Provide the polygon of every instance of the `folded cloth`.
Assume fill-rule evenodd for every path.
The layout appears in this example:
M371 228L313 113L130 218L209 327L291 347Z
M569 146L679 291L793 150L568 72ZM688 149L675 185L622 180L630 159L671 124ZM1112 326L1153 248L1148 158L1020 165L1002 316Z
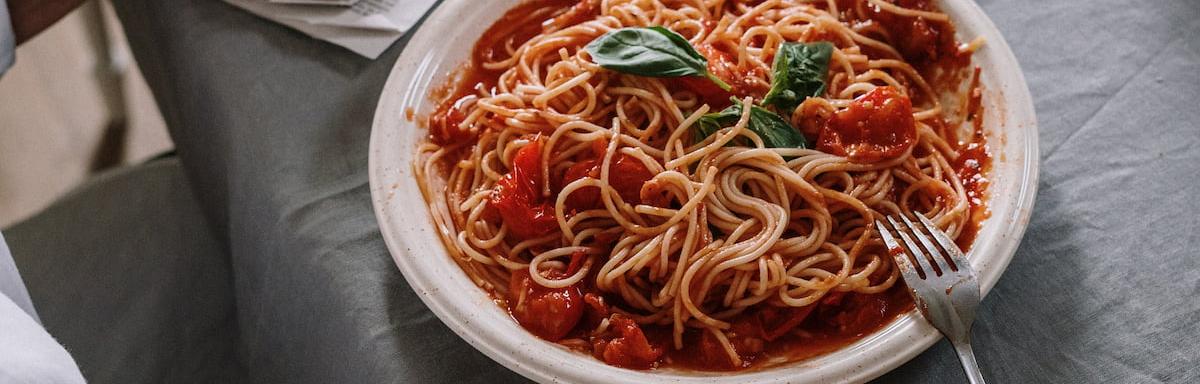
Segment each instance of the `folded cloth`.
M283 24L315 38L331 42L370 59L375 59L405 33L409 29L416 24L436 0L358 0L348 7L288 4L255 0L225 0L229 3L242 8L261 17Z

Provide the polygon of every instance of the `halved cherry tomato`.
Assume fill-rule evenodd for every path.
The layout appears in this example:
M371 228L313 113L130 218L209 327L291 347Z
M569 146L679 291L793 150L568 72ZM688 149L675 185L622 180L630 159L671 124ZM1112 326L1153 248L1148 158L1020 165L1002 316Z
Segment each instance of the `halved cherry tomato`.
M636 205L641 203L640 193L642 186L654 176L637 158L623 154L617 154L610 165L609 182L625 202ZM603 206L599 188L593 187L586 187L574 191L567 198L566 203L567 207L576 210L596 209ZM565 172L561 185L566 185L577 180L587 177L599 179L601 175L601 159L590 159L576 163Z
M490 202L507 225L509 232L517 238L526 239L542 236L552 232L558 228L553 205L541 195L543 182L540 170L540 161L541 139L536 139L518 150L514 158L513 169L499 180L491 195Z
M905 153L916 141L916 131L910 99L892 87L876 87L868 93L855 99L848 108L837 112L833 117L828 120L823 128L818 141L818 149L828 153L849 157L851 161L862 163L872 163L895 158Z
M466 119L466 114L461 110L460 106L462 99L448 100L442 103L434 113L429 118L430 133L432 138L435 143L446 145L453 144L474 139L475 133L468 129L464 130L458 126Z
M515 320L527 330L540 338L550 341L558 341L567 335L582 318L585 306L580 289L575 285L562 288L546 288L534 282L526 269L513 271L510 281L509 311Z
M641 161L631 156L621 154L615 158L609 173L609 177L610 183L620 196L627 202L631 204L641 204L642 200L640 197L641 187L654 176Z
M583 318L580 326L585 327L582 329L592 330L597 328L603 320L609 317L610 313L609 307L605 301L604 297L599 294L592 292L586 292L584 296L585 309Z
M610 339L596 337L593 341L593 353L604 360L607 364L632 369L649 369L660 359L664 352L663 348L651 344L639 326L631 319L620 314L614 314L610 319L610 329L614 330L618 336Z
M600 189L593 187L577 189L567 196L565 204L568 208L576 210L582 210L598 208L601 206L600 199ZM562 184L564 186L578 180L589 177L600 179L599 164L594 158L574 163L564 174Z
M722 89L711 80L705 77L697 76L677 78L678 83L684 88L697 94L702 102L708 104L712 111L718 111L732 104L729 99L732 95L739 98L750 96L760 100L769 90L768 86L754 79L762 77L762 69L757 67L739 67L735 56L709 44L702 44L696 47L698 53L706 57L707 61L707 69L709 73L730 85L731 89L727 91Z
M875 7L866 7L865 17L879 24L893 40L892 43L907 60L920 66L929 63L952 57L957 53L953 27L950 23L930 22L924 18L901 15ZM890 2L900 7L907 9L930 11L934 10L933 1L929 0L891 0Z
M703 103L709 104L714 111L722 109L730 104L729 98L734 94L722 89L711 80L701 76L678 77L679 84L697 95ZM702 44L696 47L697 51L707 59L707 69L709 73L733 86L739 77L736 74L736 63L733 57L709 44Z

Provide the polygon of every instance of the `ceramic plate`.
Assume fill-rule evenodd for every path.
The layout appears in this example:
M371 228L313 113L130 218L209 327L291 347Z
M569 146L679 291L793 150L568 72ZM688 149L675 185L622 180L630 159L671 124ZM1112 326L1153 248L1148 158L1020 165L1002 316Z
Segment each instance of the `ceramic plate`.
M714 374L673 370L637 371L609 366L590 356L536 338L522 328L467 277L451 259L438 237L412 169L417 147L428 131L406 117L409 107L420 120L437 106L429 97L431 89L444 83L453 69L468 61L472 46L484 30L520 0L446 0L427 18L397 61L382 92L376 112L370 146L369 172L374 206L383 237L399 270L426 305L449 327L470 344L504 366L538 382L604 383L619 382L664 383L742 383L751 381L767 383L850 383L868 381L906 362L940 339L940 334L912 311L875 333L839 350L816 358L755 371ZM973 58L983 69L985 128L994 158L990 190L990 218L985 221L968 256L978 273L984 295L994 286L1016 250L1030 216L1037 182L1038 156L1036 119L1025 80L1009 47L987 16L971 0L942 0L939 5L955 22L961 39L983 36L987 43Z

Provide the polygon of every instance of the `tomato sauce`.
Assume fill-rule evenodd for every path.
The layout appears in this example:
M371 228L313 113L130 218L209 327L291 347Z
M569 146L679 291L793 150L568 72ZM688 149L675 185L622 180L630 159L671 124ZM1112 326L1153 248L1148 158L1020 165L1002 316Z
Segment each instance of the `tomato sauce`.
M951 165L956 170L966 192L970 218L956 240L957 245L965 251L973 244L982 222L991 215L987 205L989 181L986 175L991 173L992 159L983 128L983 120L982 89L980 83L981 68L976 67L973 72L969 89L969 98L967 106L967 118L973 129L972 136L969 140L960 142L959 156Z

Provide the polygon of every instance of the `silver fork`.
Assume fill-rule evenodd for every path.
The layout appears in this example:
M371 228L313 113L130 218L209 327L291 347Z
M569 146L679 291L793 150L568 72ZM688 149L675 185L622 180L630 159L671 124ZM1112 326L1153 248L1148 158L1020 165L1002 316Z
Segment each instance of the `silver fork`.
M891 216L887 217L890 227L876 219L876 225L915 300L917 307L926 319L948 339L955 349L969 382L973 384L985 383L974 356L970 342L970 330L980 298L980 288L974 272L961 251L951 239L919 211L916 215L920 224L915 224L906 216L900 215L901 223ZM897 236L902 239L902 243L896 241Z

